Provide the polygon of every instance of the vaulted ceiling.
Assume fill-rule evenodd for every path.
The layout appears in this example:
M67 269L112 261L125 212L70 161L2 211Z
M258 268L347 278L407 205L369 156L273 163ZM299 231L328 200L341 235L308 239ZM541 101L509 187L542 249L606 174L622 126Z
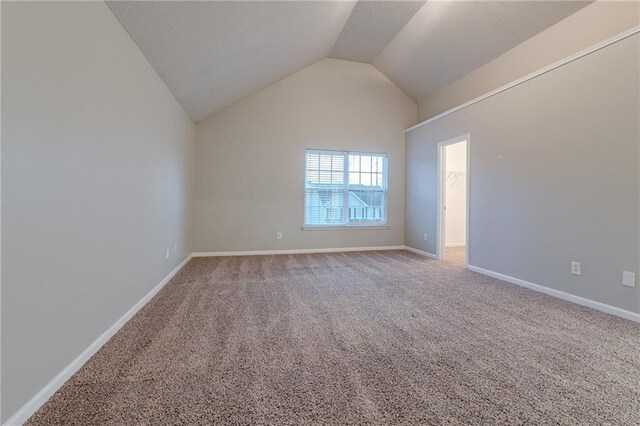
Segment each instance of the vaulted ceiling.
M413 99L419 101L587 5L589 1L427 1L225 1L197 2L165 1L108 1L109 7L189 115L196 122L326 57L371 63Z

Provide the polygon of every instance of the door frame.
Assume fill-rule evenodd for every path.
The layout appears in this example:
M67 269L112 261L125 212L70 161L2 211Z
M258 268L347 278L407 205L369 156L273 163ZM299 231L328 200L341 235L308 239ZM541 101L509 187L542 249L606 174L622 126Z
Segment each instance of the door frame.
M446 196L446 152L445 148L450 145L466 141L466 191L465 236L465 268L469 263L469 254L470 228L469 224L470 220L470 176L471 142L470 133L463 135L438 143L437 147L438 151L438 177L437 218L437 258L440 260L444 259L446 222L445 206Z

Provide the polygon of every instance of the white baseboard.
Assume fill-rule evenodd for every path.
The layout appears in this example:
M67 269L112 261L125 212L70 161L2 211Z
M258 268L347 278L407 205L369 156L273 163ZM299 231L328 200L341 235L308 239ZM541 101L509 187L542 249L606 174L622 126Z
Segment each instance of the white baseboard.
M445 244L445 247L449 248L460 247L464 247L466 245L463 241L463 243L449 243Z
M640 322L640 314L629 311L599 302L547 287L529 282L524 280L499 273L474 266L468 264L467 268L472 271L476 272L513 284L555 297L613 315L636 322Z
M408 251L412 252L419 255L438 260L438 256L434 254L419 250L408 246L404 246L404 249Z
M250 256L269 255L292 254L328 253L341 252L373 251L394 250L401 250L405 249L405 246L381 246L377 247L358 247L336 248L310 249L271 250L249 251L210 252L196 252L191 255L194 257L212 257L235 256Z
M277 250L261 251L215 252L206 252L194 253L186 258L157 285L90 345L21 408L3 424L9 426L21 425L30 417L77 371L148 302L159 292L192 257L262 255L343 252L389 250L406 250L430 258L437 259L436 255L407 246L383 246L379 247L362 247L319 249ZM500 280L527 288L633 321L640 322L640 314L553 289L478 267L469 265L468 269Z
M160 291L191 258L190 254L157 285L93 342L22 407L9 418L4 424L6 426L16 426L21 425L39 409L64 383L88 361L105 343L123 327L125 323L129 320Z

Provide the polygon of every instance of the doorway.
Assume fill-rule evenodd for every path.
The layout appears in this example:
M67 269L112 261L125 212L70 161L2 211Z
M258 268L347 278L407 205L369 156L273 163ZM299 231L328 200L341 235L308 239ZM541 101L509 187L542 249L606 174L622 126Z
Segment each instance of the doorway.
M438 258L464 265L468 265L469 243L469 227L468 223L469 205L469 134L439 144L439 187Z

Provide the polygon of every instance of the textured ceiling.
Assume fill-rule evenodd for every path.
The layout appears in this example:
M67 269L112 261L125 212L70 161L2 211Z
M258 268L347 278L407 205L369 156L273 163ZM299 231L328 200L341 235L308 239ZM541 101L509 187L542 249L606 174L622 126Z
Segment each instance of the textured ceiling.
M350 15L355 2L312 1L308 2L276 2L268 1L244 2L114 1L107 3L114 14L190 116L196 122L245 97L327 56Z
M430 1L419 1L329 1L107 1L108 6L195 123L329 55L335 58L371 63L416 101L421 100L587 5L588 1Z
M414 100L421 101L439 89L453 82L570 15L590 3L577 1L490 1L486 2L430 1L423 6L374 61L374 65Z
M329 57L367 63L371 63L393 38L426 2L422 1L358 1L353 9L349 18L329 56Z

